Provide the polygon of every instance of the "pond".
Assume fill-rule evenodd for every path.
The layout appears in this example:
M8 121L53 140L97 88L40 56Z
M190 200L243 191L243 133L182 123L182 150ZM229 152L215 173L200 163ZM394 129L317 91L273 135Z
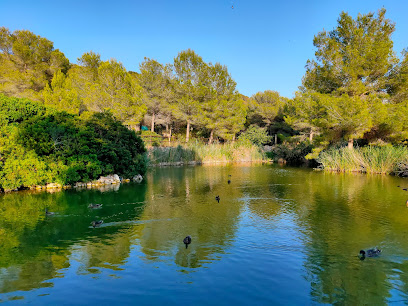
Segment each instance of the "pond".
M239 165L160 168L151 169L143 184L130 183L99 190L68 190L63 192L47 193L20 192L0 195L0 301L8 303L75 304L110 304L117 303L146 305L183 303L199 305L256 304L365 304L408 303L408 209L406 205L408 193L397 186L408 187L408 180L389 176L374 176L317 172L309 169L290 168L273 165ZM379 257L360 260L358 256L360 250L378 246L383 251ZM193 239L187 249L182 241L189 234ZM89 203L102 203L101 209L88 209ZM92 228L92 220L104 220L101 226ZM56 214L46 217L45 208ZM219 204L215 199L218 194L220 198ZM227 183L230 174L232 183Z

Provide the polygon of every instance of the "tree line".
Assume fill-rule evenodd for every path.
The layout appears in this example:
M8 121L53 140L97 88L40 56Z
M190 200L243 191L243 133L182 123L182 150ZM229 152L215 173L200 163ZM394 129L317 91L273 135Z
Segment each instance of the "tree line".
M208 139L209 144L216 139L223 141L232 141L241 133L254 129L287 136L295 136L296 141L307 140L320 147L345 141L351 148L355 139L363 139L369 143L400 143L408 139L408 51L403 51L401 56L397 56L393 49L392 35L395 30L395 24L385 17L385 8L376 13L360 14L355 18L344 12L339 17L337 25L332 31L320 31L314 38L313 43L316 48L315 58L307 62L302 85L291 100L283 97L276 91L268 90L246 97L237 91L236 84L225 65L218 63L207 63L195 52L189 49L180 52L171 63L164 64L146 57L139 66L140 72L127 71L121 63L114 59L102 61L100 55L91 51L82 55L75 64L70 63L62 52L54 48L52 42L26 30L9 31L6 27L0 28L0 91L9 96L26 97L75 115L84 116L88 113L110 112L131 129L137 129L141 123L149 123L151 131L163 131L163 135L171 136L175 128L179 134L185 130L185 140L189 141L193 129L195 136Z
M315 53L316 59L307 62L305 75L300 90L288 105L286 119L291 124L299 129L309 131L310 139L316 134L322 134L326 136L326 140L333 141L341 139L347 140L349 147L353 147L353 140L363 138L370 142L387 142L396 143L406 140L408 135L408 54L406 50L402 52L401 59L395 54L391 37L395 29L395 24L385 17L386 9L381 9L376 16L372 13L364 15L359 14L356 19L343 12L339 17L337 27L331 31L323 31L314 37L314 46L318 49Z

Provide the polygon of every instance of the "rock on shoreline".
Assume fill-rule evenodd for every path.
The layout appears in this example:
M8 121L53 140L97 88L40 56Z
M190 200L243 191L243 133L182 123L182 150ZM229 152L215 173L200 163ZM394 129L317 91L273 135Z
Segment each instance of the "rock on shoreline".
M77 182L73 185L67 185L63 186L63 185L56 183L50 183L43 186L39 185L33 186L27 189L36 190L57 190L75 188L96 188L109 185L117 185L122 183L126 183L132 181L129 179L124 179L120 177L116 174L106 176L102 176L97 180L89 182ZM140 183L143 181L143 176L139 174L135 176L131 179L135 182ZM5 189L4 192L17 191L21 189ZM0 192L1 194L1 189Z

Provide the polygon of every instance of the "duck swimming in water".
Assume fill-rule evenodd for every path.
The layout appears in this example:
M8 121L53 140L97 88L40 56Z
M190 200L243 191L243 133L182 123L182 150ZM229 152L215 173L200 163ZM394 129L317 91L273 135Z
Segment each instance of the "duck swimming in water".
M364 250L360 250L360 259L363 260L366 258L364 257L376 257L380 255L381 251L380 249L374 248L372 249Z
M220 202L220 198L218 194L215 198L218 203Z
M53 212L49 212L47 208L46 207L45 212L46 216L50 216L56 214Z
M187 250L189 244L191 244L191 236L189 235L183 239L183 243L185 244Z
M88 208L97 209L102 208L102 204L94 204L90 203L88 206Z
M92 221L91 224L94 228L97 227L99 227L103 222L103 220L95 220L97 221Z

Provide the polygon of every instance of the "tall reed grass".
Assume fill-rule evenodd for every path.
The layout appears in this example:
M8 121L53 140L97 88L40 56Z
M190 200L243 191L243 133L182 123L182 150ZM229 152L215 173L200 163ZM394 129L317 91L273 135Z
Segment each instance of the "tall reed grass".
M333 149L322 152L317 159L323 169L331 171L350 172L359 172L368 173L387 174L408 175L406 166L408 165L408 147L396 147L390 146L378 147L366 146L368 147L356 148L351 150L347 148Z
M244 141L238 141L234 143L220 144L213 144L209 145L198 142L194 142L183 145L179 145L176 147L153 147L148 150L148 157L151 165L159 164L188 163L192 162L203 163L215 163L238 162L258 162L265 161L268 159L261 148Z

